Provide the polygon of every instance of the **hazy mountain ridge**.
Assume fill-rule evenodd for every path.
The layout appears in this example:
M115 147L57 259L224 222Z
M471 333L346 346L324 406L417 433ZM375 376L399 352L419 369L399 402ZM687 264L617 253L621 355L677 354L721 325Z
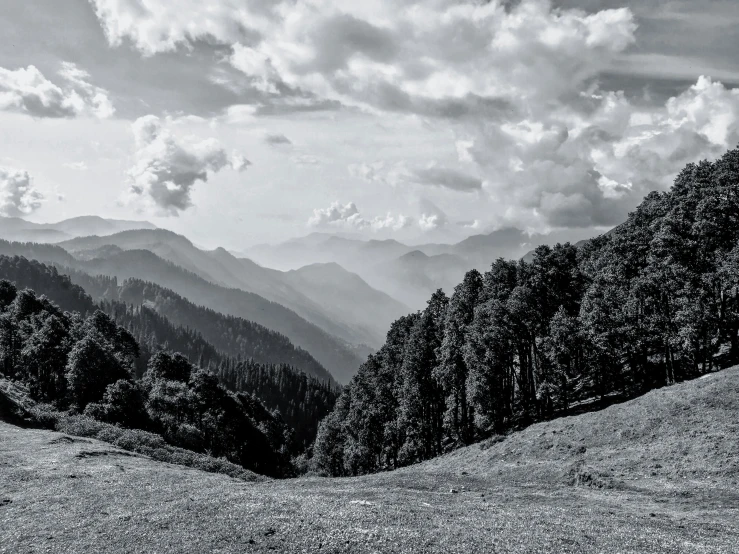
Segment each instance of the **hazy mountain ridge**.
M148 250L214 284L251 292L284 306L330 334L353 344L368 344L377 348L384 340L385 332L393 320L409 310L407 306L374 289L363 280L336 266L324 267L323 278L342 285L338 288L352 297L352 310L336 306L334 294L295 274L290 274L263 267L248 259L238 258L221 247L211 251L201 250L185 237L169 231L158 229L129 231L102 237L82 237L62 242L60 246L82 259L106 256L105 247L109 245L124 250Z
M261 244L246 250L244 254L262 265L283 270L290 270L316 263L336 263L366 280L370 285L409 305L413 309L422 309L430 293L439 288L449 293L469 269L486 270L496 258L518 259L538 245L564 242L579 237L577 233L555 232L547 235L539 234L530 235L516 228L503 228L487 234L473 235L457 243L449 244L430 243L415 245L408 245L393 239L381 240L366 240L317 232L273 245Z
M362 361L342 342L282 305L269 301L258 295L238 289L225 287L211 283L200 277L160 258L147 250L129 250L108 258L80 262L78 267L88 273L116 276L120 279L136 278L153 282L171 290L199 304L224 314L240 317L281 333L290 338L295 345L308 350L339 382L345 382L352 375Z
M97 216L84 216L72 218L53 223L34 223L18 217L6 217L0 216L0 236L7 240L19 242L44 242L55 243L79 236L98 235L108 235L127 230L140 229L156 229L156 226L146 221L139 221L108 219Z
M362 351L358 351L339 339L304 319L290 309L250 292L216 285L189 271L161 258L149 250L126 250L106 258L97 258L85 261L76 259L58 245L38 245L0 241L0 254L18 255L79 270L91 275L99 274L116 277L121 280L132 278L150 281L181 295L195 303L221 313L252 321L286 336L297 346L306 350L341 383L347 382L362 362ZM92 239L85 244L95 243Z
M17 291L29 288L40 298L47 298L65 312L76 313L83 319L101 309L138 342L140 354L132 360L132 377L142 378L152 357L162 348L181 353L191 362L217 376L222 384L232 391L253 394L271 410L278 409L282 417L295 430L300 452L315 436L317 425L333 404L338 393L336 383L325 369L305 351L294 347L286 337L256 324L197 307L173 293L156 285L139 281L126 281L119 286L116 279L103 276L92 277L82 272L67 268L61 271L56 266L17 256L0 256L0 279L14 283ZM31 311L43 308L37 304ZM7 294L9 289L6 285L3 289Z

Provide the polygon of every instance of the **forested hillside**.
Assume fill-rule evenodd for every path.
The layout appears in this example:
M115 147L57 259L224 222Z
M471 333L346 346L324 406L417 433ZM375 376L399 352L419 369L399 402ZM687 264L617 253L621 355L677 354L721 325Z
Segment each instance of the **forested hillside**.
M133 336L100 310L85 318L74 312L64 312L49 300L27 289L19 290L7 280L1 280L0 285L0 366L5 377L23 382L34 400L52 404L57 408L126 427L159 433L171 444L229 460L253 471L274 475L289 473L292 433L278 415L273 414L251 395L231 393L219 385L216 377L191 365L183 355L159 352L150 359L143 380L134 379L133 368L140 348Z
M93 276L101 274L122 279L134 278L154 283L167 288L197 304L218 312L247 320L287 337L296 346L304 349L340 382L347 383L363 360L350 345L302 318L294 312L275 302L271 302L260 296L243 290L216 285L191 272L161 258L148 250L112 251L104 258L94 258L90 260L77 260L60 246L0 241L0 255L17 255L47 263L53 263L65 271L74 270ZM279 357L270 361L274 363L293 363ZM75 272L76 278L81 277Z
M334 382L332 376L307 351L296 347L283 335L247 320L227 315L196 305L172 291L153 283L135 279L127 279L119 285L117 278L100 275L93 276L68 268L64 269L73 281L80 285L97 300L120 301L136 306L144 305L167 318L173 324L197 331L211 344L221 352L233 357L248 359L261 363L290 365L324 382Z
M384 334L390 322L409 310L406 306L371 287L356 275L348 272L335 264L302 269L294 272L284 272L263 267L248 259L238 258L222 248L209 251L198 248L184 236L163 229L124 231L108 236L79 237L59 244L78 259L92 260L96 258L105 259L127 250L146 250L214 284L250 292L289 309L326 332L352 344L368 344L378 347L384 340ZM320 283L333 282L330 288L315 286L316 277ZM347 303L357 308L353 310L346 310ZM169 286L165 280L160 285Z
M104 277L88 278L88 283L108 291L107 297L113 299L96 305L80 286L73 284L68 276L59 274L55 268L20 257L9 258L0 255L0 278L16 283L20 287L31 284L35 290L78 318L91 315L100 309L136 340L138 354L131 359L128 367L132 378L143 378L152 360L162 350L180 352L192 363L218 377L219 381L230 390L254 396L271 410L279 410L280 416L294 431L295 435L289 446L290 453L299 453L314 439L318 423L330 410L335 401L337 390L327 373L319 366L326 376L322 381L286 364L263 363L247 355L248 348L233 354L214 345L191 327L178 325L149 307L117 300L119 290L114 279ZM240 325L250 325L237 319L232 327L220 331L239 338ZM263 329L267 342L275 340L269 331ZM252 337L247 335L237 343L246 345ZM153 290L161 294L173 294L154 286ZM292 347L288 341L284 340L284 348Z
M288 337L296 345L310 352L337 380L346 382L361 362L351 351L348 345L305 320L289 309L254 294L238 289L222 287L209 282L144 250L122 252L110 258L79 262L74 266L90 274L103 274L123 279L136 278L157 283L203 306L218 312L252 321Z
M441 291L434 294L423 311L399 319L393 324L384 347L364 364L319 430L314 461L319 469L335 475L366 473L405 465L436 456L445 450L561 413L583 399L634 395L708 372L739 357L739 150L732 150L716 161L689 165L679 175L669 193L650 193L625 223L613 231L578 248L568 243L536 248L531 262L496 260L485 274L470 270L449 298Z

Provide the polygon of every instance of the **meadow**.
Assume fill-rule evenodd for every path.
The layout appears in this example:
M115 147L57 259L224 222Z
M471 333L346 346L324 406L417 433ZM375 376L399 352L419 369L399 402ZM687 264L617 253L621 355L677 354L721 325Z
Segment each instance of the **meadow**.
M0 552L332 552L669 553L735 553L739 538L739 368L735 367L691 381L655 390L639 398L595 412L543 422L504 437L497 437L427 462L395 471L353 478L308 477L254 482L156 461L97 440L0 422Z

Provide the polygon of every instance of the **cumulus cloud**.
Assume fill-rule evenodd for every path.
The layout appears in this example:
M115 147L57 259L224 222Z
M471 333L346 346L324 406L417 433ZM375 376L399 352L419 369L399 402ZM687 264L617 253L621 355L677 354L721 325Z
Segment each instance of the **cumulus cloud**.
M397 231L412 226L413 218L400 214L395 215L389 212L384 216L377 216L369 220L363 217L354 202L350 202L344 205L338 202L333 202L328 208L314 209L313 214L308 221L308 225L314 227L338 227L359 230L369 229L376 232L383 231Z
M90 74L69 62L63 62L58 74L61 79L61 84L56 84L49 80L33 65L15 70L0 68L0 109L28 114L34 117L60 118L90 115L99 118L109 118L114 114L115 110L106 90L89 83Z
M379 162L349 165L348 172L357 179L394 185L419 184L489 196L489 220L537 231L563 227L606 227L619 223L649 190L668 188L677 172L688 162L714 157L739 142L739 92L707 77L665 102L646 104L617 91L603 90L598 83L602 73L619 67L635 41L636 21L630 9L577 10L556 7L551 0L467 0L369 0L365 2L337 2L330 0L222 0L206 3L185 0L186 6L162 0L147 0L145 9L132 0L92 0L111 44L129 40L146 55L192 45L203 38L230 46L231 52L225 61L240 71L264 97L282 102L232 110L256 116L275 110L334 109L338 106L358 107L370 113L420 114L428 124L442 126L453 134L451 147L463 170L450 167L448 161L419 169ZM438 211L422 210L417 223L424 230L438 229L448 222ZM356 214L355 225L371 228L371 220ZM312 159L293 159L304 164Z
M283 134L277 133L275 134L266 134L264 139L267 144L274 145L289 145L293 143Z
M213 40L231 43L243 38L248 20L271 10L271 0L252 0L248 2L241 0L217 0L206 2L195 0L181 0L175 4L165 0L90 0L102 26L110 45L120 46L126 38L145 55L149 55L176 50L178 46L191 47L192 42L199 40Z
M421 198L420 201L421 215L418 220L418 227L424 232L429 232L445 228L448 223L448 218L445 212L427 198Z
M438 214L422 214L419 219L419 227L424 231L430 231L438 229L444 225L443 221Z
M0 214L5 216L16 217L27 215L35 211L40 208L44 199L44 195L38 191L32 186L30 177L28 172L8 167L0 166Z
M713 158L739 142L739 92L703 76L693 86L659 106L636 106L621 93L595 91L581 95L581 103L573 106L562 105L548 114L507 123L496 127L482 123L476 126L477 133L464 149L486 176L492 198L505 207L501 215L506 221L525 225L534 231L555 227L606 227L619 223L650 190L667 190L678 172L686 164L704 158Z
M275 93L284 85L352 105L452 116L468 112L467 100L489 109L506 96L552 98L575 89L580 82L598 73L634 41L635 22L629 9L605 10L590 14L577 10L553 10L549 0L523 0L511 8L506 1L410 0L375 0L359 3L338 3L331 0L255 0L247 1L227 0L205 3L186 0L186 6L160 0L148 0L145 9L139 2L115 0L92 0L110 43L117 46L126 37L146 55L172 50L181 45L190 48L195 40L209 39L232 45L231 63L250 77L261 90Z
M313 210L313 216L308 220L308 224L314 227L331 224L339 224L352 226L356 226L360 221L364 221L359 213L359 210L354 202L350 202L345 205L343 205L338 202L334 202L327 208Z
M149 115L137 119L132 125L136 148L134 165L128 173L131 182L129 192L131 198L142 199L164 215L175 216L192 206L191 191L197 182L207 182L209 176L229 166L236 171L243 171L250 163L246 158L238 154L229 155L216 139L199 140L191 138L179 139L163 126L162 122L157 116Z
M386 229L396 231L409 227L413 224L413 219L402 214L394 215L389 211L384 217L376 216L370 223L371 229L378 231Z

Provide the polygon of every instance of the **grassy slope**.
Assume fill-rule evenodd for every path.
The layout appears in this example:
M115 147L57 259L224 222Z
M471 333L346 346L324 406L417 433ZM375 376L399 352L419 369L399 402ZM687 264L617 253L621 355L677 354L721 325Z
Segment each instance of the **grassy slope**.
M538 424L496 443L476 445L430 462L391 473L348 479L301 479L254 484L161 463L124 453L104 443L0 424L0 552L52 551L167 552L445 552L503 552L734 553L739 539L739 367L706 378L649 393L644 397L594 413Z

